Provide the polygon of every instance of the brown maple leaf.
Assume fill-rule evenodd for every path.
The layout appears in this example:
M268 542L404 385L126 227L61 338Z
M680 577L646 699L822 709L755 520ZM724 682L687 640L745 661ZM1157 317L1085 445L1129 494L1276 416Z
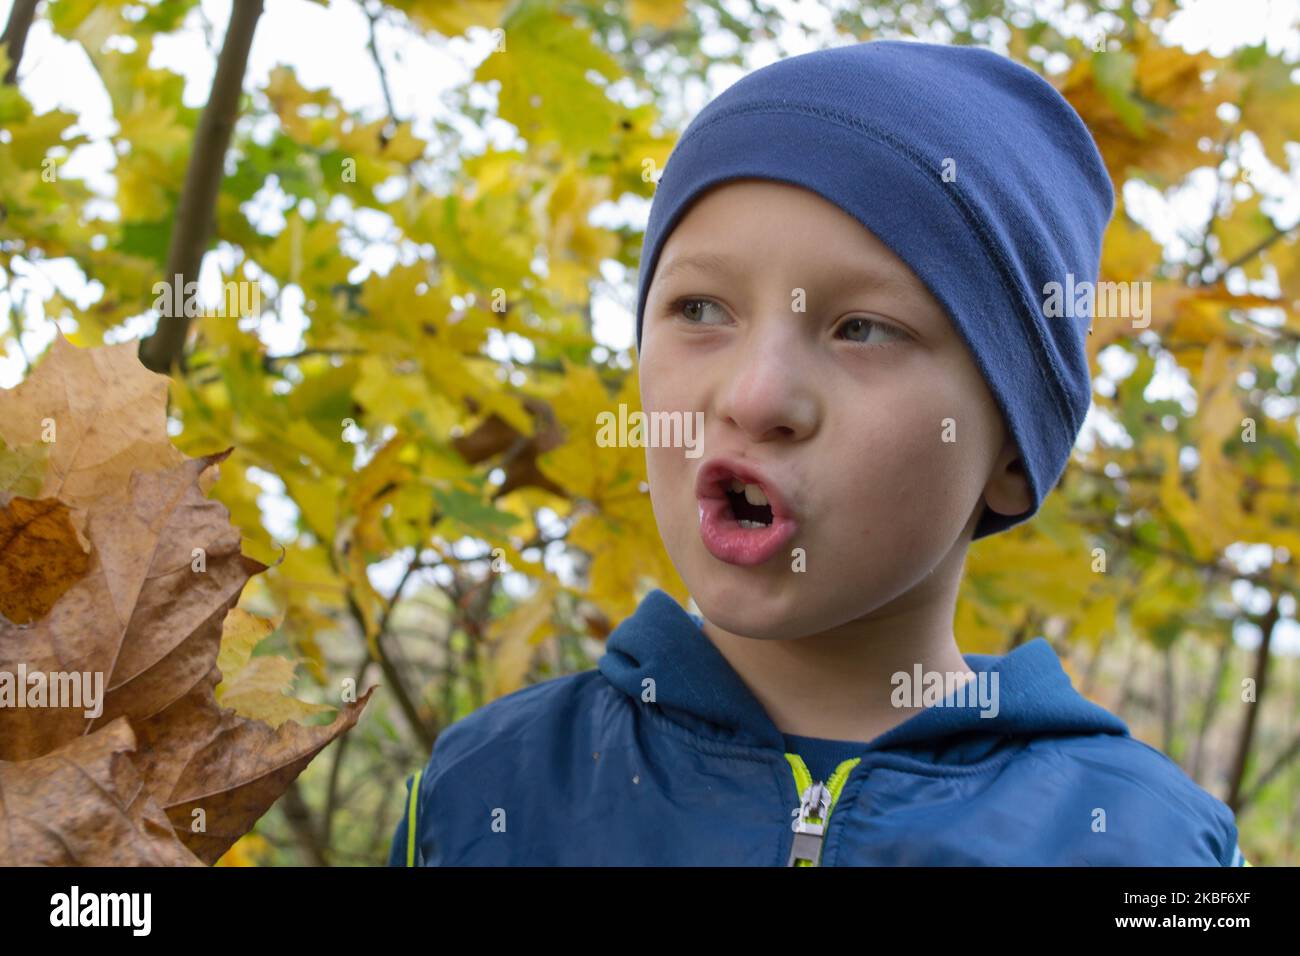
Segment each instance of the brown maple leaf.
M213 863L261 817L321 749L355 724L371 693L343 703L331 724L307 726L288 718L272 724L220 705L215 690L223 675L217 664L225 621L250 577L267 567L243 554L226 506L205 496L227 452L190 460L169 444L165 427L166 379L149 372L120 346L82 351L60 338L26 383L0 397L0 431L7 442L27 448L36 439L32 422L58 422L48 453L22 455L25 485L42 489L36 500L0 494L0 864L95 865ZM314 706L294 700L277 712L305 714ZM286 670L259 657L259 667L282 678Z
M53 499L34 500L15 496L7 502L0 502L0 613L16 624L26 624L44 615L67 589L84 575L89 565L88 557L69 519L69 510L63 503Z
M130 755L137 742L128 721L121 718L99 732L74 739L48 754L21 763L0 762L0 863L9 866L58 865L202 865L200 860L178 840L171 822L145 787Z
M86 505L125 485L134 470L156 470L185 461L185 456L171 444L166 431L166 406L169 378L146 370L138 361L136 342L82 350L71 344L60 334L51 345L47 356L24 381L9 391L0 391L0 439L14 449L44 445L49 453L40 490L34 498L58 498L72 509L74 525L80 529Z

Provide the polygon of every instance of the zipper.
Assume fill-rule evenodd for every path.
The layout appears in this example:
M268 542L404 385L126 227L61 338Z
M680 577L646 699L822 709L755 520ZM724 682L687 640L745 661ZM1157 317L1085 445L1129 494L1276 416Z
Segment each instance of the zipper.
M800 795L800 804L792 811L794 836L787 866L819 866L822 848L830 817L848 776L862 758L858 756L841 762L827 781L814 781L802 758L798 754L786 753L785 757L792 769L795 781L796 790Z

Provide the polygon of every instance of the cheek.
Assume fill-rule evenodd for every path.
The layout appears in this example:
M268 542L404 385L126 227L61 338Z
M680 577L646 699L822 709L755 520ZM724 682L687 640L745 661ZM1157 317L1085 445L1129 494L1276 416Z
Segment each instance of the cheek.
M884 414L873 421L846 422L854 437L840 443L845 452L836 463L833 500L845 503L839 514L849 520L831 522L856 542L877 536L891 543L947 538L953 521L959 531L983 485L979 470L986 425L977 415L961 413L963 399L952 395L916 393L904 401L878 404Z
M680 450L669 447L647 447L645 451L647 476L652 500L661 499L666 500L680 488L682 480L682 456Z
M642 410L647 416L657 411L670 411L680 407L682 397L679 385L672 377L668 370L651 366L642 367L640 374L640 397ZM645 451L648 477L651 483L652 495L666 493L665 481L673 481L680 473L684 458L681 449L668 446L658 447L647 444ZM660 479L659 486L656 491L656 479Z
M669 405L682 402L682 388L687 384L682 379L680 364L668 361L663 348L648 347L638 362L638 381L643 410L647 412L658 410L670 410Z
M680 449L668 448L646 448L646 466L650 503L659 537L675 565L681 558L680 550L698 525L698 520L691 483L692 475L687 469Z
M674 547L681 536L698 522L698 516L694 510L693 477L692 467L700 461L687 458L680 447L657 447L647 446L645 450L647 476L652 509L665 546ZM657 411L676 411L698 407L691 404L694 395L690 376L684 373L681 362L672 359L661 341L656 348L651 335L643 339L644 349L638 356L638 383L642 410L647 414Z

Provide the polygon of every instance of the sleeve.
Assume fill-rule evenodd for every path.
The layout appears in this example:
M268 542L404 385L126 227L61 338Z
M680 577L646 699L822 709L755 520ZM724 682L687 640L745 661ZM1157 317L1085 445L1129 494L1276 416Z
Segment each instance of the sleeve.
M387 866L417 866L422 865L417 839L419 831L418 821L420 782L424 772L423 768L406 778L407 798L391 843Z
M1222 836L1218 843L1219 850L1218 865L1228 867L1240 867L1253 865L1246 861L1240 845L1240 837L1235 812L1216 797L1213 801L1213 807L1222 828ZM1209 793L1202 789L1201 793Z

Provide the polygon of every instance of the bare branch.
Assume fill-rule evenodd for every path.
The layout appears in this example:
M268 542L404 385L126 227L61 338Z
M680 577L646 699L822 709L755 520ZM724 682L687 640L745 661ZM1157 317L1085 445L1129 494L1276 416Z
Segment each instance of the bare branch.
M1259 710L1264 699L1271 661L1271 645L1273 634L1280 616L1279 594L1275 591L1272 596L1272 605L1260 623L1261 639L1257 650L1254 670L1255 690L1255 699L1246 707L1244 719L1240 728L1231 772L1228 796L1225 802L1235 813L1239 813L1245 804L1244 782L1248 763L1253 745Z
M362 8L369 21L369 37L367 47L378 72L382 92L388 115L385 127L385 139L390 138L395 134L398 120L394 109L386 71L376 45L376 25L383 11L383 5L373 10L367 6Z
M18 69L22 57L28 33L36 11L38 0L14 0L4 32L0 36L0 44L6 44L10 65L4 76L3 83L16 86Z
M169 243L165 282L180 274L181 287L197 279L204 254L213 233L216 203L224 171L224 160L236 120L243 79L256 26L263 9L263 0L235 0L208 101L199 121ZM183 354L190 321L184 309L172 309L173 315L160 317L155 332L141 340L139 354L142 363L151 370L166 373L179 364L183 368Z

